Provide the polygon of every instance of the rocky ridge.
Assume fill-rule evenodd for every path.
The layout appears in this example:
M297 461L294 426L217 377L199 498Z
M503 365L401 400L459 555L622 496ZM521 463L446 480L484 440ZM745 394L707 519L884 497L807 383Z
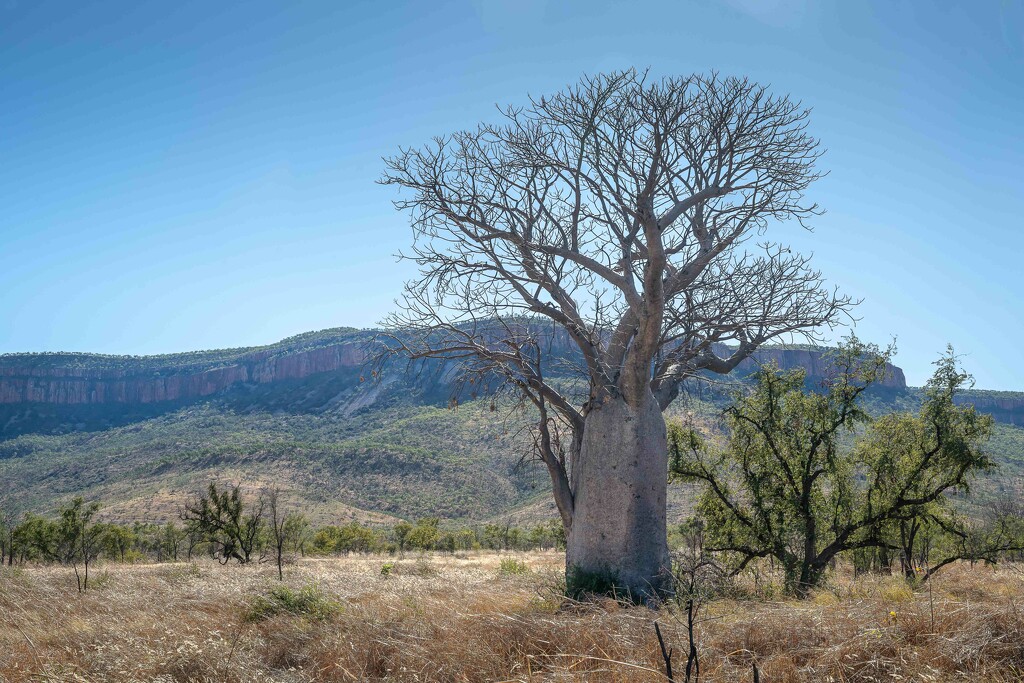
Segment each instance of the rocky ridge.
M126 359L124 369L50 366L46 367L28 367L17 364L17 356L0 357L0 403L43 403L65 405L101 404L110 403L143 404L206 397L241 383L265 384L283 380L304 378L312 375L360 366L366 358L360 342L340 342L334 345L282 354L275 351L259 351L243 354L230 365L202 370L183 370L172 366L153 369L135 367L131 359Z
M83 354L11 354L0 356L0 404L50 404L55 405L144 404L195 399L210 396L239 384L266 384L344 370L357 372L367 360L369 335L344 329L304 335L266 347L157 357L117 357ZM737 368L737 374L748 374L759 363L774 361L783 371L802 367L811 379L824 376L828 363L823 348L764 348ZM891 365L882 385L894 389L906 388L903 370Z

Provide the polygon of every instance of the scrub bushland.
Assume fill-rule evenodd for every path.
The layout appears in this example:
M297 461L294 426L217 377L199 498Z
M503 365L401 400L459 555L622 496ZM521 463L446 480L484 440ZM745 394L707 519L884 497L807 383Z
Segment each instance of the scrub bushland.
M665 681L663 662L653 622L657 619L666 642L679 654L689 649L685 612L670 604L657 611L606 600L581 604L564 598L564 554L553 552L426 555L393 560L391 570L383 573L379 556L305 559L285 568L283 584L273 564L220 565L215 562L137 565L105 564L96 568L96 585L79 594L69 568L28 566L0 572L0 681L220 682L265 681ZM694 627L702 681L748 681L755 662L764 681L986 680L1016 681L1024 674L1024 574L1018 566L958 563L915 590L902 576L857 575L843 565L804 601L783 597L784 576L761 566L722 586L703 602ZM686 658L675 654L678 681ZM507 571L513 561L529 571Z

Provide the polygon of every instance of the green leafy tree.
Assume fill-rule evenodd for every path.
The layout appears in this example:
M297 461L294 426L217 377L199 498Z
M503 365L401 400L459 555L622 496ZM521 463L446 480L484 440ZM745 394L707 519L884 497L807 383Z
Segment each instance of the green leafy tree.
M437 550L451 554L454 554L456 547L456 535L454 531L443 531L436 542L435 547Z
M409 523L405 521L399 521L393 528L393 533L398 550L400 555L404 554L407 547L409 534L412 532L413 526Z
M73 566L79 592L87 591L90 565L102 552L106 525L95 522L95 517L100 508L99 502L86 503L82 497L76 497L67 505L60 508L57 522L51 529L53 549L62 564ZM80 563L83 569L79 571Z
M534 548L549 549L556 548L564 551L566 542L564 528L561 520L548 520L550 521L540 523L531 528L528 537L530 546Z
M163 561L169 560L177 562L179 558L179 553L183 543L187 540L187 531L179 526L173 521L168 521L161 529L158 548L158 557Z
M936 370L925 388L925 401L919 414L893 413L880 417L857 445L855 456L858 466L872 475L864 504L868 515L888 510L897 511L867 533L879 537L878 544L883 545L887 537L893 540L892 549L898 551L902 573L909 580L926 579L944 566L961 559L994 561L1000 554L1021 545L1013 511L1005 514L993 509L986 520L971 520L958 513L946 492L968 495L971 482L976 474L993 470L996 463L981 449L991 434L992 417L977 413L972 406L957 406L953 400L959 391L974 386L971 377L960 369L951 347L935 364Z
M107 524L102 531L101 538L104 552L107 557L112 558L124 563L136 544L140 540L132 530L124 526L115 524Z
M506 550L513 547L513 528L509 519L504 524L486 524L483 531L483 544L486 548L494 550Z
M439 519L435 517L418 520L416 524L409 533L406 539L406 543L409 548L424 551L434 549L440 538Z
M341 531L339 527L332 525L327 525L316 530L313 536L312 545L315 553L325 555L335 552L341 541Z
M5 505L0 508L0 567L6 564L13 567L15 555L15 532L17 528L16 516L11 508Z
M60 562L58 555L56 525L52 522L38 515L27 513L14 532L14 547L18 552L20 561L33 560L38 560L46 562Z
M460 529L454 533L454 542L456 550L471 550L475 548L479 548L479 544L477 540L476 533L471 529Z
M249 505L244 501L239 484L229 490L219 491L215 483L210 483L207 492L186 503L179 515L189 528L198 532L204 540L212 545L214 555L223 565L233 559L242 564L249 563L260 549L263 534L266 503L262 495Z
M310 523L306 517L300 513L295 513L288 516L285 521L284 528L284 532L287 548L292 552L304 556L312 540L313 536Z
M383 540L375 530L353 521L340 527L336 526L326 526L317 530L313 537L312 544L315 550L321 553L345 553L356 552L365 553L379 551L383 546Z
M724 448L712 448L694 431L674 425L670 433L671 465L676 478L701 484L698 512L705 520L707 549L732 555L737 572L756 558L773 557L783 569L786 590L802 597L819 583L833 560L843 552L871 547L896 547L885 529L924 515L951 490L965 490L973 476L993 466L980 447L989 433L991 418L977 415L972 406L957 406L952 399L969 378L959 370L952 352L942 358L927 386L920 415L894 414L875 421L853 449L841 448L840 434L870 421L859 400L864 391L883 377L891 350L881 351L852 337L835 353L831 378L820 391L806 391L804 371L780 373L772 367L760 370L755 388L726 411L730 435Z

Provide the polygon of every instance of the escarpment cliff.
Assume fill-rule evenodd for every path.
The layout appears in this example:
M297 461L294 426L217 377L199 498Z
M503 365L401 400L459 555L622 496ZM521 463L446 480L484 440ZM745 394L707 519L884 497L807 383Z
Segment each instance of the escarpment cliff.
M46 358L46 363L18 363L19 356L0 357L0 403L42 403L64 405L104 404L111 403L142 404L199 398L212 395L239 383L265 384L283 380L296 379L361 365L364 359L362 343L357 341L340 341L317 348L285 352L275 349L253 351L241 354L227 364L210 368L182 367L169 364L154 364L147 359L124 359L121 368L97 367L84 364L73 366L61 366L59 358ZM39 357L24 356L30 361Z
M978 412L990 414L996 421L1019 426L1024 426L1024 392L1010 392L973 390L955 398L957 403L966 404L973 404Z
M414 396L417 404L444 404L450 395L452 374L441 365L412 376L392 371L387 383L359 383L369 354L373 353L373 333L344 327L296 336L268 346L140 357L68 353L0 354L0 438L31 432L51 433L103 429L172 412L183 404L205 400L230 401L232 409L281 411L294 413L361 410L398 396ZM733 374L739 378L752 374L760 364L771 363L783 370L803 369L812 387L829 374L828 348L804 347L765 347L739 365ZM957 402L969 403L1003 423L1024 427L1024 393L975 390L960 395ZM902 369L889 365L880 386L914 400L917 390L907 387ZM573 345L566 335L555 335L550 347L554 357L573 359ZM728 356L731 350L721 345L714 350L721 356ZM711 392L724 398L728 392L712 386ZM555 362L549 370L556 375L561 364Z
M195 399L214 395L238 384L261 385L345 370L357 372L367 359L369 335L349 330L329 330L301 336L266 347L145 357L120 357L83 354L11 354L0 357L0 404L44 404L74 406L112 404L144 404ZM758 363L773 362L783 370L802 368L812 380L826 375L828 363L824 350L807 348L764 348L739 366L736 374L745 375L753 371ZM890 365L882 386L897 389L905 388L905 379L901 368ZM729 349L722 348L717 351L724 355Z
M773 363L780 369L785 371L797 369L803 369L810 381L828 376L829 370L828 349L803 348L767 347L759 350L738 366L736 372L742 375L748 374L756 369L756 364ZM903 369L887 363L885 374L878 385L890 389L905 389L907 385Z

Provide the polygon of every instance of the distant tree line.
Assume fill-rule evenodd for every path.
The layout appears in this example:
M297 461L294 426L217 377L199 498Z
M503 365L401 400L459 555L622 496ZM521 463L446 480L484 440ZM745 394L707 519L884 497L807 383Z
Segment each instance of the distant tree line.
M121 524L97 520L100 504L78 497L58 509L54 517L28 513L18 517L10 507L0 507L0 565L55 564L73 568L79 590L88 590L89 569L100 559L121 563L190 561L199 557L211 557L223 564L274 563L281 578L284 566L298 557L369 553L399 555L431 551L454 553L458 551L565 549L565 536L560 521L554 520L523 527L510 522L454 527L443 524L435 517L389 525L367 525L354 521L338 525L314 526L305 515L285 508L278 490L265 490L246 497L239 485L223 488L211 483L205 491L182 505L178 520L161 524L145 523Z

